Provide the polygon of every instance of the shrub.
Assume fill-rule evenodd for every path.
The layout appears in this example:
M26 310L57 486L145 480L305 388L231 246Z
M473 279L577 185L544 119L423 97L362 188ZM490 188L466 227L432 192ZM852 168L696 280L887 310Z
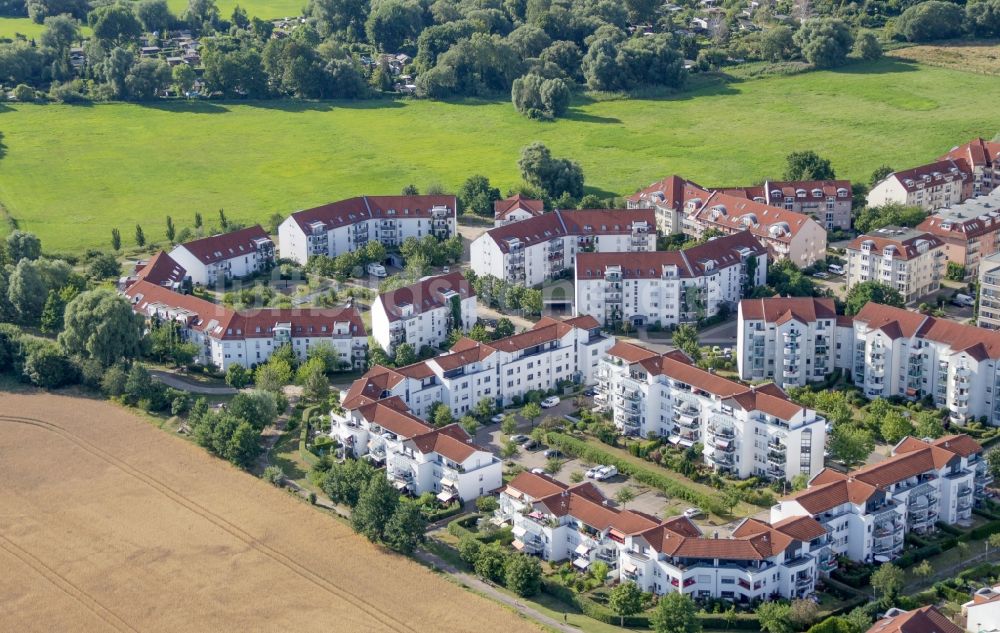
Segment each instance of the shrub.
M284 473L280 466L272 465L265 468L262 474L262 478L266 481L278 487L283 487Z

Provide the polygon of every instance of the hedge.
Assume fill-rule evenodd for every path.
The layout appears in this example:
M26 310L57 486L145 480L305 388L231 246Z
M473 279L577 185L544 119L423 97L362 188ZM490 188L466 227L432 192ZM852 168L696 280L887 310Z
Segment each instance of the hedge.
M987 538L992 534L1000 532L1000 520L994 520L969 531L957 538L961 541L978 540Z
M1000 576L1000 563L992 564L994 563L985 562L963 571L958 574L958 578L964 581L971 579L976 580L996 576Z
M717 498L692 489L680 482L654 470L641 467L621 459L586 442L561 433L549 432L547 439L547 443L560 449L565 454L591 462L617 466L618 471L630 476L638 482L658 489L673 497L685 500L715 514L724 514L729 511Z
M435 509L429 512L421 511L428 523L433 523L459 514L462 510L462 504L456 501L443 508Z
M299 450L300 456L305 462L311 466L315 466L320 460L307 448L308 436L309 430L311 426L310 418L313 411L318 405L308 408L303 411L302 418L302 426L300 431L299 446Z
M942 545L933 544L914 549L904 553L897 558L894 562L897 566L904 569L908 568L921 561L931 556L937 555L942 553L943 549ZM953 548L954 543L950 544Z
M819 623L814 625L807 630L807 633L853 633L854 629L839 616L831 616Z

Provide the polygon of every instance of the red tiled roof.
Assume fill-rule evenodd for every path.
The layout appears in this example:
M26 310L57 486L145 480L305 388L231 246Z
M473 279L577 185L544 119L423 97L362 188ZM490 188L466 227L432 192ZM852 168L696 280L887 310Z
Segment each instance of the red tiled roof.
M544 201L527 198L519 193L502 200L498 200L494 202L494 213L496 219L505 219L512 212L516 210L522 210L536 216L541 215L544 211Z
M805 226L817 223L813 219L806 215L746 199L716 192L698 209L691 214L700 222L720 227L729 231L748 230L756 236L766 239L788 242Z
M435 363L445 371L450 371L473 363L482 361L494 354L496 350L489 346L484 344L477 344L476 346L458 351L440 355L429 360Z
M814 485L803 491L793 494L789 498L797 502L808 512L813 515L821 513L846 503L861 505L867 502L876 492L876 487L872 484L854 479L845 479L819 485Z
M358 408L360 415L370 423L375 424L402 438L411 438L432 431L432 427L428 426L424 421L411 414L400 398L395 397L364 405Z
M944 246L944 242L938 237L930 233L922 233L913 235L913 231L907 230L908 237L901 239L885 234L866 234L858 236L847 246L848 250L860 251L866 242L872 242L871 252L881 254L888 247L894 247L893 259L906 261L922 255L931 250ZM926 242L927 251L920 252L920 248ZM880 229L881 232L888 229Z
M519 241L524 247L549 241L554 238L572 235L579 236L631 234L633 222L646 222L650 228L655 227L655 212L651 209L636 209L630 210L617 209L613 210L558 210L491 229L486 233L503 252L509 252L512 240Z
M142 280L162 286L167 286L180 283L187 274L184 268L163 251L158 251L149 261L137 266L135 276L136 281Z
M753 389L734 395L733 398L744 411L760 411L784 420L789 420L803 411L804 408L791 401L786 395L777 396Z
M908 191L913 192L931 186L935 186L945 183L949 178L952 180L957 179L964 181L970 177L961 164L951 159L946 159L893 173L886 179L894 179ZM929 181L925 180L925 176L930 177Z
M954 352L967 352L979 361L985 358L1000 359L1000 332L959 323L946 319L939 319L899 308L869 302L854 318L855 321L864 323L871 329L882 329L897 336L916 337L945 344ZM894 323L896 327L888 330Z
M455 423L438 429L431 430L425 433L413 436L410 441L422 454L437 453L459 464L462 463L477 451L485 450L472 443L471 436L459 425Z
M933 445L952 452L957 455L964 457L983 452L982 445L969 436L964 434L959 435L950 435L939 438L933 442Z
M377 301L382 303L389 321L394 322L402 318L403 306L412 305L414 315L438 308L445 307L455 292L460 299L475 297L475 292L461 272L456 271L445 275L426 277L415 283L378 296Z
M365 404L382 399L384 392L390 390L404 380L404 376L393 369L380 365L375 365L360 378L354 381L343 398L342 405L346 410L353 410Z
M939 159L942 160L950 159L965 162L967 166L978 167L991 167L995 169L1000 165L1000 142L988 141L981 138L976 138L966 144L955 147Z
M739 312L745 320L762 320L769 323L785 322L791 318L804 323L810 323L822 319L835 319L837 315L833 299L829 298L794 297L774 297L758 299L745 299L740 301Z
M872 330L882 329L894 323L897 327L898 336L912 337L919 330L926 319L931 318L917 312L912 312L902 309L872 302L868 302L854 318L855 323L862 323Z
M852 472L852 477L856 479L880 488L884 488L917 475L942 468L946 465L947 460L941 463L943 456L936 456L929 446L927 449L905 453L891 457L877 464L866 466Z
M630 202L661 206L676 210L681 208L689 198L699 196L705 199L710 195L708 191L696 184L677 175L672 175L660 181L655 182L627 198Z
M124 293L132 303L134 311L149 315L153 314L177 320L179 316L185 315L184 321L187 326L217 338L222 338L237 314L234 310L191 295L180 294L162 286L146 281L140 280L128 288Z
M964 633L964 629L952 622L933 605L929 605L890 617L885 617L879 620L868 629L867 633Z
M634 363L649 359L655 358L659 356L656 352L634 344L619 340L617 340L615 344L608 350L607 354L621 359L630 363Z
M428 218L432 217L431 209L437 207L446 207L451 218L455 217L457 204L455 196L441 195L416 195L414 196L360 196L331 203L310 209L296 212L291 216L304 232L309 233L309 225L315 222L322 223L326 231L370 219L391 219Z
M559 493L567 488L566 485L544 474L537 474L526 471L522 471L508 483L506 489L507 493L517 497L525 495L534 499L539 499L550 495Z
M810 517L801 516L787 518L773 524L773 528L797 540L808 542L826 535L826 529L815 520Z
M258 241L264 241L271 242L270 237L259 224L244 229L203 238L185 243L177 247L185 249L205 264L209 264L237 257L256 253Z

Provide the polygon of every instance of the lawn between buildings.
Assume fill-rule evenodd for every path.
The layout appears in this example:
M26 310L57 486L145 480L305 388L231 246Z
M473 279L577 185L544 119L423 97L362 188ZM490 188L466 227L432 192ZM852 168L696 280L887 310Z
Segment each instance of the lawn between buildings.
M7 105L3 115L4 145L0 199L23 229L38 233L52 251L79 251L108 244L112 227L120 228L126 247L131 246L135 223L142 223L148 242L163 242L167 214L180 226L189 225L195 210L212 216L221 207L233 221L252 222L358 194L394 193L410 182L423 189L435 182L452 191L474 172L484 173L503 191L519 182L517 160L522 147L536 140L546 143L555 155L573 158L582 164L590 193L626 195L673 172L709 185L734 185L782 175L786 153L809 148L832 160L839 176L867 182L873 169L885 163L900 168L933 159L976 134L991 137L998 130L992 107L1000 98L1000 85L991 77L888 59L829 71L746 80L698 76L691 91L659 99L577 99L566 118L544 124L518 115L507 100L446 102L403 99L361 102L156 102L147 104Z

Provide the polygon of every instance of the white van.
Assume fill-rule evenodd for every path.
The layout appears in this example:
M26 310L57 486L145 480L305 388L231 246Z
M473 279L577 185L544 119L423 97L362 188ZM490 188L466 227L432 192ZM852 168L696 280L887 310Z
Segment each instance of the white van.
M962 294L958 294L953 298L953 303L957 305L969 307L973 307L975 305L975 301L974 297L968 295Z
M830 264L828 267L828 272L837 275L844 275L844 270L842 266L837 264Z
M385 268L382 264L376 263L369 263L367 267L367 271L368 273L377 277L386 277L387 273Z

